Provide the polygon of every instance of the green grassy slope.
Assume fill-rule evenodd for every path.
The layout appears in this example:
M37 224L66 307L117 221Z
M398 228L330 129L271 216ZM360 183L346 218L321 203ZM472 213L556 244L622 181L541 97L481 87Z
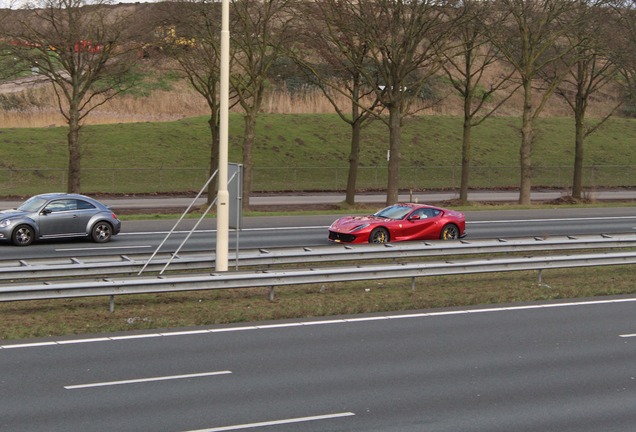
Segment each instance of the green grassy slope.
M207 118L199 117L170 122L86 126L83 130L82 188L85 193L105 192L122 193L165 192L197 190L206 178L209 161L209 133ZM269 114L260 116L254 153L254 191L297 190L341 190L345 187L350 138L350 128L335 115L316 114L300 115L277 115ZM25 195L48 190L65 189L65 169L67 164L66 129L59 127L35 129L0 129L0 195ZM428 116L405 120L404 124L401 181L401 188L425 189L458 188L461 157L461 118ZM636 181L636 119L612 119L586 141L586 187L610 187L633 186ZM473 130L473 187L516 187L518 180L519 118L493 118ZM573 123L569 118L551 118L538 121L533 160L536 186L568 187L573 163ZM381 189L385 186L388 131L383 123L377 121L363 130L362 168L359 189ZM233 114L230 119L230 162L241 162L242 117Z

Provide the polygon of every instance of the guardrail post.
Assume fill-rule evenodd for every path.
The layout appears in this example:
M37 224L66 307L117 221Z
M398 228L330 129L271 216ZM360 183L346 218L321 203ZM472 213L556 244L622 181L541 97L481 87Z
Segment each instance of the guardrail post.
M542 273L543 269L539 269L538 272L538 284L540 287L544 287L551 288L548 284L544 284L542 281Z
M270 286L269 291L269 299L270 301L274 301L275 297L275 288L274 286Z
M415 292L415 282L416 278L414 277L412 277L411 280L411 291Z
M114 295L112 295L110 296L109 305L109 309L110 313L113 313L115 308L115 304Z

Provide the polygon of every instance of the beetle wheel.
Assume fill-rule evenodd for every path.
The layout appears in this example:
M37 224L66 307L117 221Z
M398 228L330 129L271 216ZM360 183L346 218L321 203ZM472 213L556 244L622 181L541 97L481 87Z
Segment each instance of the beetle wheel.
M94 242L100 243L104 243L109 241L112 235L112 226L107 222L99 222L93 227L92 231L91 236Z
M369 237L369 243L388 243L390 239L388 231L384 228L378 227L380 228L375 228L371 233Z
M31 244L34 240L35 234L34 229L28 225L19 225L13 232L12 237L12 241L14 245L19 246L27 246Z
M440 234L440 239L443 240L455 240L459 238L459 229L456 225L452 224L447 224L449 225L444 226Z

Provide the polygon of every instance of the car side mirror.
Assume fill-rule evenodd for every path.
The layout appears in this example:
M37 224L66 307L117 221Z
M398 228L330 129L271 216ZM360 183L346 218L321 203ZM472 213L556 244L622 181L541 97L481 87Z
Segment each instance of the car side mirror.
M40 214L44 215L48 215L49 214L53 212L49 209L43 209Z
M414 215L410 217L409 216L409 220L419 220L422 218L418 215Z

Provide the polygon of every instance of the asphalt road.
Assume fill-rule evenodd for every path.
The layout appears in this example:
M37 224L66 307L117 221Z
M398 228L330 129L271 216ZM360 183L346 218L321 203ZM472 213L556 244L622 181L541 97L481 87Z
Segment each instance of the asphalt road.
M170 432L255 430L285 432L519 432L553 431L564 432L633 431L636 420L636 341L635 298L563 304L523 305L489 309L423 311L412 315L339 317L329 321L278 322L147 334L108 335L100 339L75 338L35 345L5 345L0 348L0 428L3 432L136 431Z
M583 208L536 210L490 211L467 212L467 239L509 238L520 237L578 235L608 233L636 233L636 208L632 207L613 208ZM152 253L163 241L175 225L176 220L144 220L140 221L124 221L121 233L108 244L97 244L84 240L52 241L37 243L25 248L17 248L6 242L0 245L0 253L9 253L11 258L22 259L37 257L81 256L135 253ZM328 227L338 216L330 215L311 215L307 216L274 216L245 218L240 232L230 232L230 249L234 250L238 244L241 249L328 245L327 235ZM215 251L216 220L206 218L198 227L196 232L189 237L181 251ZM196 224L198 220L186 219L179 225L160 250L166 252L175 252L186 238L190 229Z

